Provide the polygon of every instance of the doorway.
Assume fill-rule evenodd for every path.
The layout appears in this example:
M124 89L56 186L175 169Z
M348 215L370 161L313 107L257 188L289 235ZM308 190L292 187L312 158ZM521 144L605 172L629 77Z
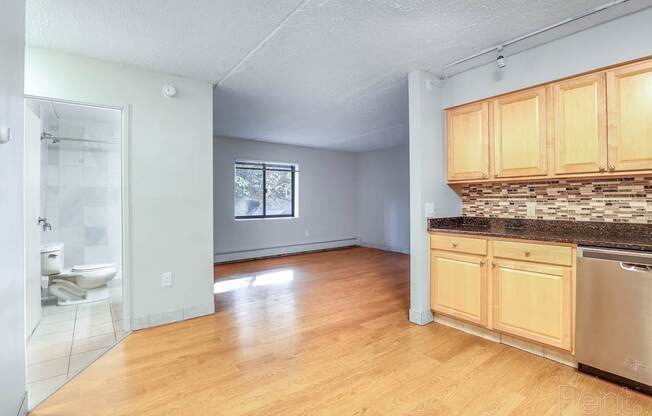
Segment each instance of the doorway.
M30 97L25 100L25 129L26 309L27 365L26 370L29 410L33 408L116 344L130 331L128 307L127 261L126 196L126 126L124 109L60 101L46 98Z

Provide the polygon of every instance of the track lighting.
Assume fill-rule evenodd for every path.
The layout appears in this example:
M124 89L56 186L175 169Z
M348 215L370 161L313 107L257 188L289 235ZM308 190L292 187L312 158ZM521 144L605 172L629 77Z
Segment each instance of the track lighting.
M498 51L498 55L496 59L496 63L497 67L501 69L505 67L506 65L505 58L502 52L503 48L504 47L500 47L496 50Z

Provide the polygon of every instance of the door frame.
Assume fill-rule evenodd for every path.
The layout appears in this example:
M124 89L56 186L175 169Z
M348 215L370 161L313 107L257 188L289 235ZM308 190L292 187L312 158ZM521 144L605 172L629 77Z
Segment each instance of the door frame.
M130 117L131 107L129 104L119 105L110 105L54 98L43 96L38 96L25 94L24 99L47 101L64 104L76 105L121 111L121 133L122 135L120 144L121 152L121 197L122 233L121 237L122 243L122 264L121 271L122 275L123 309L124 332L127 336L132 330L132 299L133 283L131 277L131 213L130 194L131 190L130 183L130 139L129 135L130 129ZM121 340L116 339L116 343Z

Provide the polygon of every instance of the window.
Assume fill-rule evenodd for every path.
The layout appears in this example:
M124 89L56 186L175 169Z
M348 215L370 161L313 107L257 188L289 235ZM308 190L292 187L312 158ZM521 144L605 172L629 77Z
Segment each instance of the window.
M288 164L261 162L253 162L235 161L235 219L295 217L295 206L296 184L298 170L296 165Z

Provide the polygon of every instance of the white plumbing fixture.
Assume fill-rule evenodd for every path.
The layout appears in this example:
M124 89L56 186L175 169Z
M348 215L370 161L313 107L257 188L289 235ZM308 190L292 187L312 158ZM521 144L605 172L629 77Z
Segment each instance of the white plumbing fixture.
M50 293L57 297L59 305L66 305L95 302L108 299L109 293L107 285L116 275L119 267L113 263L82 265L76 265L69 269L64 269L64 243L56 243L41 246L41 271L43 276L49 276L50 281L49 286Z

